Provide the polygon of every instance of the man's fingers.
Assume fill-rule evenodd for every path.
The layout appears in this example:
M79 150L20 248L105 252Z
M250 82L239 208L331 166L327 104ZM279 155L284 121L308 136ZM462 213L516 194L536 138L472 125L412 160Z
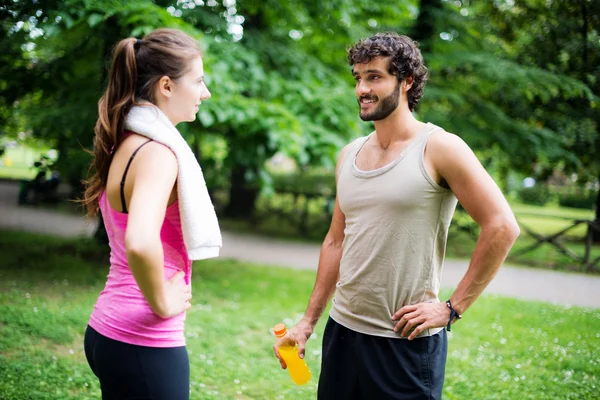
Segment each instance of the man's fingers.
M399 332L406 326L407 322L419 316L419 312L411 312L413 313L404 314L397 323L394 329L396 331L394 332Z
M278 351L278 346L276 345L273 346L274 353L276 357L279 361L282 369L286 369L287 367L286 363L280 355Z
M401 336L406 337L410 335L411 331L412 331L426 322L426 318L421 316L422 317L417 317L410 320L409 320L402 331Z
M423 332L424 330L429 328L426 323L423 323L416 327L409 336L408 339L408 340L412 340L416 338L419 334Z
M408 305L403 307L392 315L392 320L396 320L400 319L404 315L415 311L418 309L417 305Z
M298 352L299 358L304 359L305 355L305 350L306 342L298 342Z

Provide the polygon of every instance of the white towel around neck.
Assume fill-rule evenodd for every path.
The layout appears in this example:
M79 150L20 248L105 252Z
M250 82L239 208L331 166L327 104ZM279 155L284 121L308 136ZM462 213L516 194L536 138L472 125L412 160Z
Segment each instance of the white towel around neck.
M160 109L150 103L145 103L145 105L133 106L126 117L125 129L154 140L169 147L174 153L177 159L178 167L177 190L183 235L188 255L191 260L197 260L217 257L222 243L221 234L216 214L208 192L201 168L189 146L176 128L169 120Z

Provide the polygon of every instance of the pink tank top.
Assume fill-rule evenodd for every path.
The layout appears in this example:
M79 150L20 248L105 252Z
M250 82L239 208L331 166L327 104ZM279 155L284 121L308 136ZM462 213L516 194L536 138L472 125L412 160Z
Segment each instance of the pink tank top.
M186 314L184 312L172 318L164 319L154 314L138 286L128 265L125 246L125 235L128 218L128 214L116 211L110 206L105 191L98 201L108 236L110 249L110 268L106 284L95 305L88 324L99 333L109 338L126 343L150 347L177 347L185 345L184 327ZM167 208L160 235L164 251L164 274L165 280L180 270L185 272L184 283L191 286L191 262L188 257L183 238L178 204L176 202Z

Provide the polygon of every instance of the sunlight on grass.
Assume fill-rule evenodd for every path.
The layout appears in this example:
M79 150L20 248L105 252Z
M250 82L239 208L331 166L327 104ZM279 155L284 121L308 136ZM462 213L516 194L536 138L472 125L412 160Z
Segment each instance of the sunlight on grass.
M27 234L0 232L0 362L0 397L4 399L99 399L98 383L86 363L82 346L82 335L97 295L102 289L107 271L104 249L91 242L80 242ZM275 339L270 329L278 322L292 324L301 317L313 284L314 272L264 267L228 260L210 260L196 263L194 267L194 305L187 316L186 333L191 366L192 399L314 399L320 364L320 345L326 317L318 325L313 339L309 341L306 359L314 378L304 387L295 386L273 357L271 347ZM449 354L444 399L580 399L593 398L598 391L600 371L600 310L563 307L485 295L466 314L449 335Z
M31 149L30 147L20 146L15 148L8 148L2 158L0 165L0 178L21 179L30 179L34 177L36 172L34 168L32 168L33 164L45 151Z
M569 219L594 219L594 214L593 210L587 210L575 208L563 207L555 205L548 205L541 207L541 206L522 204L523 203L512 202L511 207L514 213L518 215L521 214L535 215L560 218Z

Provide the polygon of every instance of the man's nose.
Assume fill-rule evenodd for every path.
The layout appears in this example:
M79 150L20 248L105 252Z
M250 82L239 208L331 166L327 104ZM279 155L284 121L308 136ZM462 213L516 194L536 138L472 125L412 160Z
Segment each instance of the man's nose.
M365 81L361 81L357 83L356 89L356 93L360 96L367 94L370 92L370 88L363 82Z

